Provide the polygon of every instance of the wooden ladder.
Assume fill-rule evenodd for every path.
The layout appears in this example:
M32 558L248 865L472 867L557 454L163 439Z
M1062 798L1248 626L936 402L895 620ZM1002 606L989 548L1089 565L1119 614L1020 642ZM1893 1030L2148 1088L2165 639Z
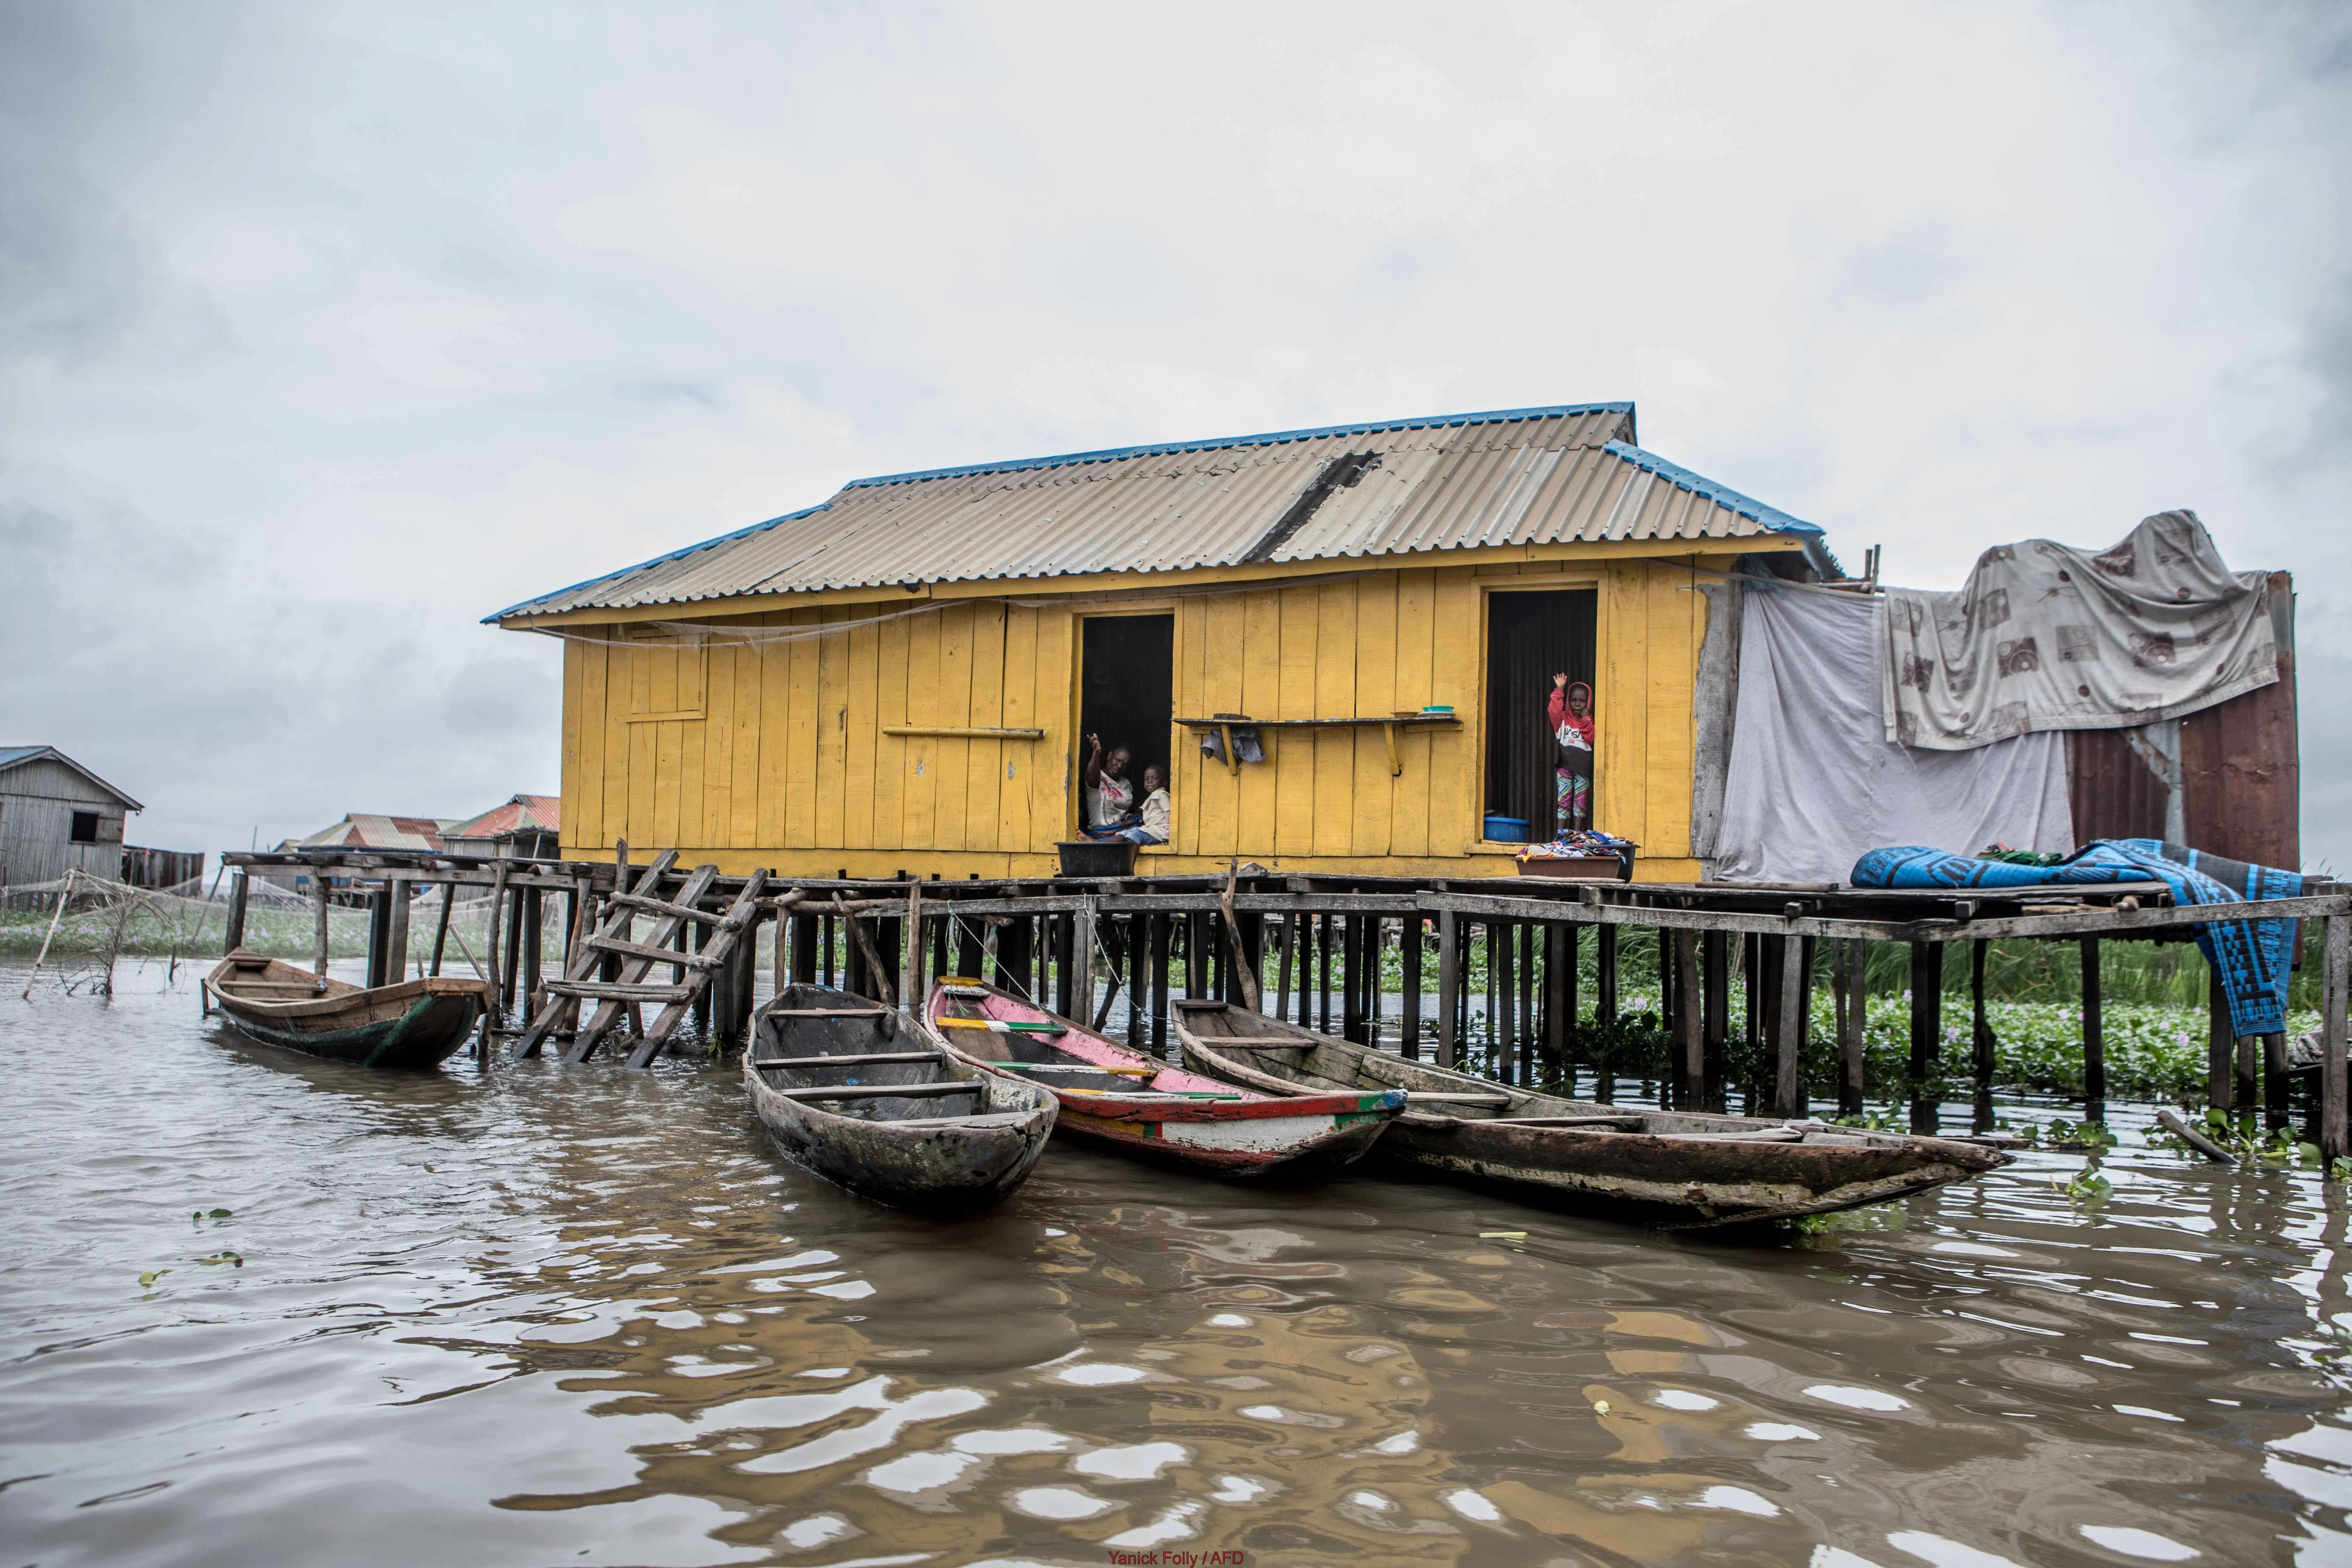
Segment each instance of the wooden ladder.
M616 897L608 904L605 925L594 937L580 941L570 956L562 978L547 985L548 998L511 1053L518 1058L537 1058L547 1039L575 1016L583 994L571 988L592 981L605 954L594 944L599 938L626 938L634 910ZM676 863L677 851L665 850L641 872L633 889L639 894L652 895Z
M641 879L639 889L614 894L614 914L605 929L584 943L589 956L620 958L617 980L564 979L548 987L557 996L575 1003L591 998L600 1002L595 1014L582 1026L564 1061L575 1064L588 1060L628 1005L655 1000L675 1006L682 998L687 1004L708 979L709 970L697 962L703 956L675 951L673 947L687 921L715 921L719 918L698 909L698 902L718 877L717 867L704 864L688 875L673 900L657 897L658 883ZM660 984L646 979L656 962L680 966L690 983ZM656 922L648 942L632 941L631 923L640 910L654 914ZM649 952L666 954L659 959L645 956Z
M688 984L673 988L675 995L635 1049L627 1065L632 1068L646 1068L655 1059L699 994L725 965L737 942L748 940L757 919L760 897L769 874L762 868L751 871L730 910L713 924L700 952L692 957ZM698 868L697 879L706 871L716 877L715 867ZM709 921L712 917L702 915L695 917Z

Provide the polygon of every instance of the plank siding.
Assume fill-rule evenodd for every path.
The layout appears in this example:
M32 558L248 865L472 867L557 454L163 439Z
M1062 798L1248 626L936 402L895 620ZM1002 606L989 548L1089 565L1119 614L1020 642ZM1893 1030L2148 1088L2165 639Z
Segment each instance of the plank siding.
M731 620L730 626L817 635L761 644L574 640L565 651L562 772L567 849L594 855L625 836L636 851L673 846L738 870L765 865L783 873L1050 875L1055 843L1072 833L1082 739L1076 732L1077 622L1088 606L1033 601L963 601L898 619L876 619L877 605L813 606ZM1511 860L1480 845L1486 594L1493 588L1598 584L1599 825L1641 842L1650 874L1685 876L1695 726L1691 705L1706 602L1672 565L1612 559L1587 566L1415 566L1292 587L1271 584L1174 597L1174 696L1177 713L1246 712L1263 718L1372 717L1450 703L1463 723L1402 734L1396 776L1381 728L1265 731L1267 763L1234 773L1201 752L1196 731L1171 733L1173 842L1144 861L1171 870L1213 869L1235 856L1286 868L1509 875ZM906 728L1041 729L1035 741L882 733Z

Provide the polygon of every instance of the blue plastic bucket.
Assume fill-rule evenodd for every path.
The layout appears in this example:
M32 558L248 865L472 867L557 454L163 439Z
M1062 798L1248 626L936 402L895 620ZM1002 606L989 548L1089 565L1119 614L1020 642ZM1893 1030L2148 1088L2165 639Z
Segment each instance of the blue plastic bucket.
M1484 837L1487 841L1497 842L1523 843L1527 841L1528 822L1523 819L1488 814L1484 819Z

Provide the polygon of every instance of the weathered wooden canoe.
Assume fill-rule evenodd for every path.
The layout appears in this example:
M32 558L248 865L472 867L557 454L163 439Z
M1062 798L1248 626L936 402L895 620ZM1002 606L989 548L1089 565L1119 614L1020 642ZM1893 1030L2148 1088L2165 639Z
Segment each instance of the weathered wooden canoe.
M1243 1177L1297 1177L1328 1173L1360 1159L1402 1108L1403 1094L1385 1089L1300 1094L1296 1089L1272 1093L1171 1067L993 987L941 981L928 999L925 1017L933 1039L950 1054L994 1076L1034 1082L1060 1101L1059 1127L1072 1133L1218 1174Z
M753 1042L741 1065L747 1095L772 1142L788 1159L861 1195L909 1211L942 1215L977 1212L1004 1198L1025 1180L1045 1147L1057 1115L1055 1100L1033 1085L984 1073L940 1050L915 1022L861 996L814 985L791 984L755 1016Z
M1217 1002L1174 1003L1174 1019L1186 1062L1199 1070L1271 1092L1316 1095L1336 1089L1405 1090L1408 1108L1381 1141L1381 1158L1514 1190L1517 1194L1608 1208L1670 1228L1694 1228L1822 1213L1882 1202L1970 1177L2010 1163L2010 1156L1968 1142L1763 1119L1643 1110L1538 1094L1393 1056Z
M263 1042L332 1060L386 1069L435 1067L462 1047L488 1005L488 984L479 979L428 978L369 988L315 974L311 971L239 949L228 954L203 982L214 1003L241 1031Z

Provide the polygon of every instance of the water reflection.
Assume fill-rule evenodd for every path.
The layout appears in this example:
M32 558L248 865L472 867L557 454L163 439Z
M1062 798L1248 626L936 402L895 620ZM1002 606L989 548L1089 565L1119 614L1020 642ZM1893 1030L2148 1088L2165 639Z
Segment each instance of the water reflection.
M1057 1144L1016 1201L982 1219L939 1226L862 1204L778 1162L747 1123L732 1078L678 1062L648 1074L541 1063L415 1079L363 1075L237 1044L145 971L111 1005L48 995L0 1018L7 1226L0 1258L0 1538L44 1564L235 1561L636 1563L1105 1561L1112 1552L1244 1550L1260 1563L1740 1562L1836 1564L2345 1561L2352 1445L2337 1365L2346 1310L2344 1201L2300 1173L2220 1173L2126 1150L2104 1163L2113 1193L2087 1203L2055 1183L2084 1162L2054 1155L1802 1236L1661 1237L1438 1185L1349 1179L1300 1191L1230 1187Z

